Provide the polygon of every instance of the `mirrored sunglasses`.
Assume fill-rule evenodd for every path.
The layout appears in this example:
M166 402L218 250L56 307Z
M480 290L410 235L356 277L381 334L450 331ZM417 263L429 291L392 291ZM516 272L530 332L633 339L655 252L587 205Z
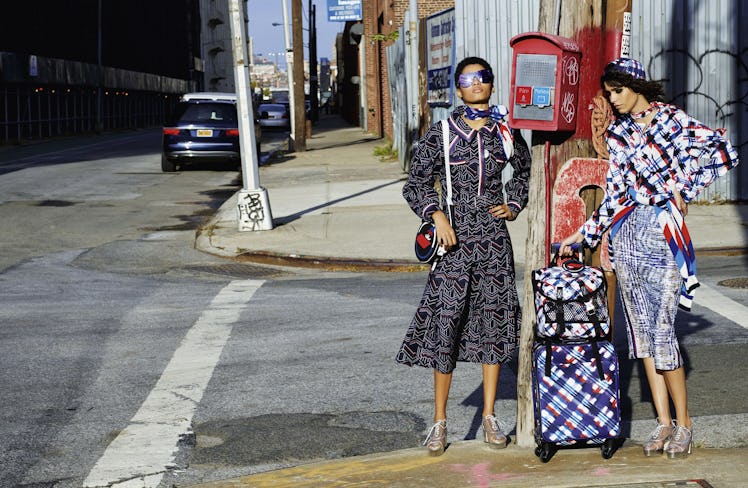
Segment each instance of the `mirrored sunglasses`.
M492 71L488 69L484 69L479 71L467 73L460 74L458 80L459 86L463 88L469 88L473 84L475 79L482 83L493 83L494 77Z

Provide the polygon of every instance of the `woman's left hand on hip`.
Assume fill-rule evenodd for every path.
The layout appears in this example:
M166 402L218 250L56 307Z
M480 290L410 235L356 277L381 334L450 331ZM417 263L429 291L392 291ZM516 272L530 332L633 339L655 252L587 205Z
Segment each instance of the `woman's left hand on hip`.
M502 218L509 221L512 221L516 219L516 213L512 210L510 208L507 204L501 204L503 205L498 205L490 208L489 211L494 217L498 218Z

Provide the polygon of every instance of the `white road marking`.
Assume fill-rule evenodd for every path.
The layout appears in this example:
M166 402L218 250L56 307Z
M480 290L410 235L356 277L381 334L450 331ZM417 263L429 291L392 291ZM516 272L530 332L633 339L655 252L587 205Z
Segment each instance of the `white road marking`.
M741 304L720 293L719 291L702 283L695 291L694 295L696 304L706 307L718 314L739 325L744 328L748 329L748 307Z
M264 282L260 280L232 281L220 291L186 334L155 386L127 427L109 445L84 482L83 487L157 487L166 469L174 463L179 437L191 432L191 423L195 410L201 399L235 323L251 298Z

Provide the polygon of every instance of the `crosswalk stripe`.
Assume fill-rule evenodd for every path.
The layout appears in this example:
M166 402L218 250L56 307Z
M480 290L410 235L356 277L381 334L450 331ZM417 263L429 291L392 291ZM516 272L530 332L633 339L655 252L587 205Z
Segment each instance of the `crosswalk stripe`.
M702 283L695 291L695 303L709 309L748 330L748 308L724 295L718 291Z
M242 280L231 282L218 293L186 334L155 386L127 427L112 441L84 481L83 487L157 487L165 471L174 461L180 437L190 433L192 418L211 377L234 324L254 294L263 284L263 280Z

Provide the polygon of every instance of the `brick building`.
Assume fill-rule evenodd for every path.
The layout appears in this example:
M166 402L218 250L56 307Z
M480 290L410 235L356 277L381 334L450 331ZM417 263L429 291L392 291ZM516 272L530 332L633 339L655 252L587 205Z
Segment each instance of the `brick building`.
M367 128L371 132L393 140L393 125L390 107L390 96L385 49L391 42L386 39L403 26L405 13L409 7L409 0L374 0L363 2L362 10L364 29L364 35L359 47L365 49L366 106L364 111L367 115ZM419 37L422 43L424 19L433 14L455 6L454 0L418 0ZM424 85L420 92L425 95L426 90ZM423 48L418 51L423 53Z

